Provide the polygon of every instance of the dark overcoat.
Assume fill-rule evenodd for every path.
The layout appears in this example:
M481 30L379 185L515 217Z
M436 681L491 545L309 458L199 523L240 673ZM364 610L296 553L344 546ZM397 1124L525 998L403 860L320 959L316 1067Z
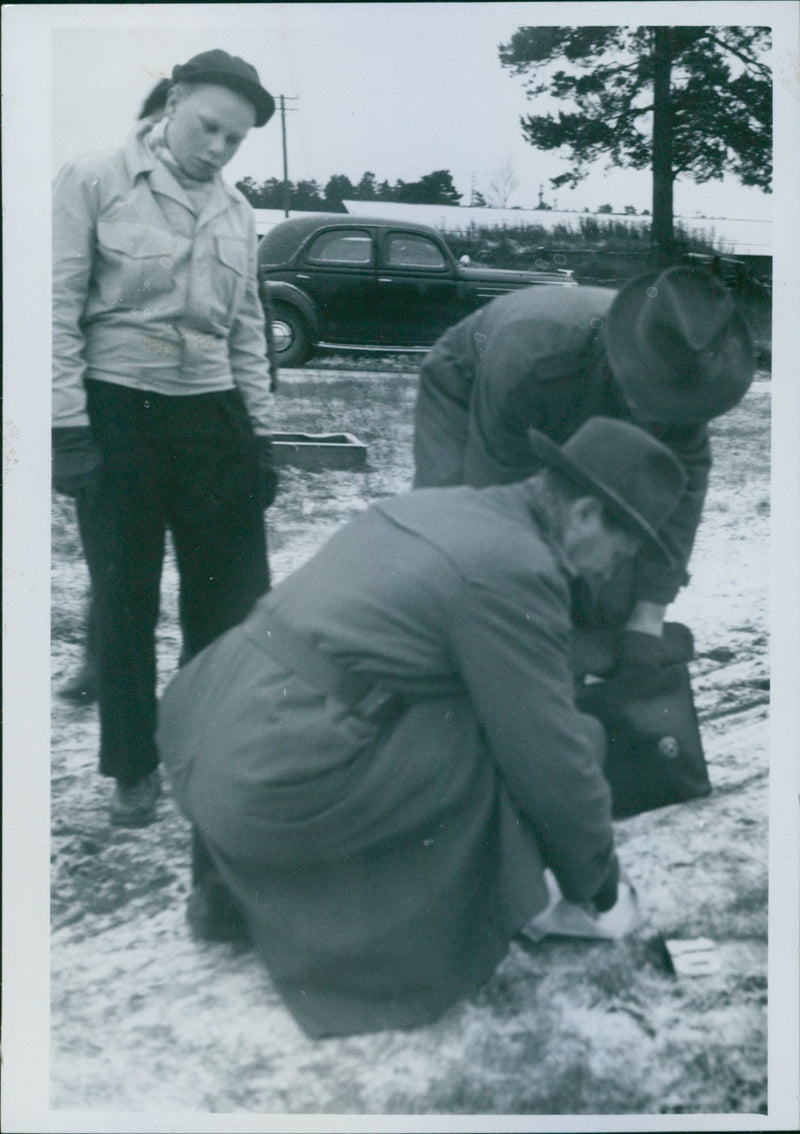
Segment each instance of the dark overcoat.
M527 429L536 427L560 445L593 415L631 420L631 413L608 366L603 337L604 322L616 292L608 288L580 287L568 289L533 286L496 299L445 332L423 361L415 413L415 488L464 484L477 486L512 482L531 475L538 466L526 442ZM687 472L687 483L682 498L660 533L674 554L674 566L665 566L643 547L635 563L630 598L625 597L617 616L623 622L633 601L641 599L668 605L688 578L686 571L707 490L711 456L707 427L701 425L688 427L648 425L648 430L674 452Z
M476 491L469 488L417 492L375 505L340 530L317 555L267 595L243 624L224 635L178 673L167 690L160 709L159 746L180 806L198 828L227 884L243 908L253 937L288 1005L307 1033L321 1035L410 1026L427 1021L486 980L505 953L512 936L547 903L543 867L551 867L566 897L583 902L595 896L614 863L609 791L601 773L602 730L576 710L569 662L570 592L567 568L527 483ZM318 650L403 696L405 708L383 726L361 719L271 656L266 628L271 613L315 640Z

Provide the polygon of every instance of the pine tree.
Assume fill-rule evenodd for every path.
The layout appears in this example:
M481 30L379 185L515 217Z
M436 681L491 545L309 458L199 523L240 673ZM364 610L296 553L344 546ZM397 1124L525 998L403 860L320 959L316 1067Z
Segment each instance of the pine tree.
M680 175L701 183L732 173L744 184L770 192L772 171L772 89L770 68L764 59L770 46L770 29L761 27L522 27L499 49L501 64L525 79L529 98L548 94L572 104L569 110L520 118L524 136L536 149L565 150L572 167L551 181L554 187L577 184L599 158L606 157L611 165L639 169L650 167L653 171L652 240L656 265L673 261L673 184ZM554 64L567 65L553 72Z

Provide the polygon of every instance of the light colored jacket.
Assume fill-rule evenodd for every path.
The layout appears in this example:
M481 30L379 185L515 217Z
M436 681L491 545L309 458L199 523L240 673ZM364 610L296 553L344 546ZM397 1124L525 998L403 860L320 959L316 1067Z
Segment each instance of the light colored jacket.
M55 180L53 222L53 425L87 426L85 377L169 395L199 394L239 387L257 433L269 433L271 402L263 316L257 292L256 238L252 208L238 191L215 177L208 202L197 217L185 191L145 142L153 120L139 123L124 149L88 155L65 165Z

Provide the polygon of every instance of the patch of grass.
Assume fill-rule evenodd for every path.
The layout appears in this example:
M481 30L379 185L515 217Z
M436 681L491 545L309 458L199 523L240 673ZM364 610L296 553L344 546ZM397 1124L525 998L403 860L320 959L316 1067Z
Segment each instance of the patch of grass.
M57 641L72 644L78 644L82 646L85 640L85 632L84 619L80 617L76 618L74 607L58 605L54 600L51 609L51 641Z
M766 926L768 907L768 890L765 880L742 878L727 907L728 914L736 920L737 928L744 919L748 924L749 928L743 935L740 930L738 935L749 936L754 935L766 940Z
M664 1101L659 1107L659 1114L700 1112L710 1109L699 1100L707 1096L709 1084L714 1084L714 1093L720 1100L719 1110L724 1113L767 1114L766 1081L756 1071L752 1061L754 1050L743 1047L733 1057L729 1048L707 1036L702 1047L687 1058L686 1050L679 1053L676 1045L671 1045L663 1052L666 1060L681 1060L682 1070L681 1083L672 1089L682 1096L680 1101Z
M617 999L629 999L635 996L632 974L641 971L653 962L654 954L647 941L635 938L615 943L611 948L593 950L591 961L586 970L587 985L598 994L605 1002L611 1002Z
M515 1101L515 1113L538 1114L579 1114L596 1113L600 1114L631 1113L648 1110L648 1098L625 1076L615 1078L595 1076L589 1068L591 1048L585 1041L575 1054L571 1063L562 1070L555 1071L543 1090L535 1092L522 1092Z
M474 1066L480 1067L481 1074L466 1074L463 1067L433 1086L415 1101L411 1113L508 1114L543 1114L633 1113L648 1109L647 1093L640 1090L625 1076L613 1077L595 1074L591 1069L592 1047L590 1041L581 1037L560 1035L558 1053L544 1043L541 1035L525 1033L516 1037L512 1049L501 1045L502 1069L485 1062L489 1052L483 1052Z
M770 471L770 403L767 397L756 394L745 398L734 410L711 422L709 429L711 439L713 462L711 477L711 487L718 485L727 490L737 487L751 489L753 485L759 485L762 499L768 499Z

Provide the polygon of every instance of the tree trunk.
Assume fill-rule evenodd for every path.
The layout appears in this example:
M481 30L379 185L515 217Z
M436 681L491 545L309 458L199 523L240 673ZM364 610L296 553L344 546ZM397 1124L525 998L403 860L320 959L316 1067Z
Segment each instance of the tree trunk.
M673 222L672 113L670 94L670 81L672 57L672 29L668 27L655 27L653 45L653 133L652 138L653 168L653 195L651 239L653 267L658 268L667 267L675 261Z

